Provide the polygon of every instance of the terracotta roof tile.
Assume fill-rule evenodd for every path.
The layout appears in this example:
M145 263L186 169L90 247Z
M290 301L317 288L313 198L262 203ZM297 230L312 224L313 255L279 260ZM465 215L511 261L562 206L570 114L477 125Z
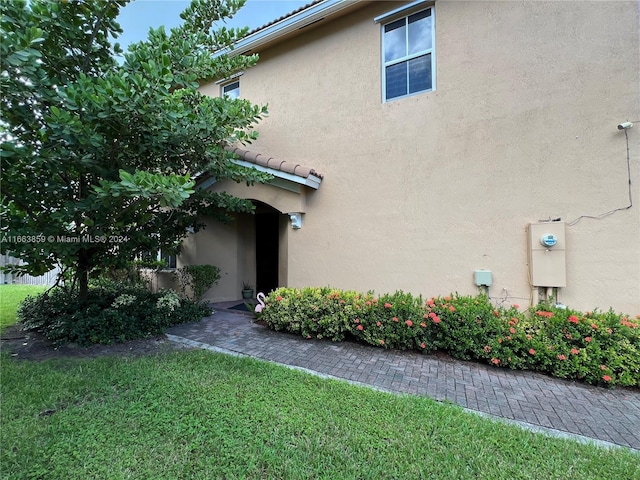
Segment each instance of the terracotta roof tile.
M309 3L305 5L267 23L261 26L254 29L247 33L247 36L251 35L259 31L267 28L283 20L315 5L325 0L314 0Z
M289 173L303 178L307 178L311 175L322 179L323 175L317 172L313 168L300 165L296 163L279 160L260 153L253 152L235 147L228 146L224 149L238 156L241 160L258 165Z

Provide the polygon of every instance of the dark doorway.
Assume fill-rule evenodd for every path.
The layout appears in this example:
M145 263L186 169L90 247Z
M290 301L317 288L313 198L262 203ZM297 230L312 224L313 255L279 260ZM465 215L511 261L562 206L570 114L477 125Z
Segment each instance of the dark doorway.
M265 294L275 289L279 286L279 226L281 214L277 211L265 204L256 202L256 212L255 216L256 234L256 292L264 292Z

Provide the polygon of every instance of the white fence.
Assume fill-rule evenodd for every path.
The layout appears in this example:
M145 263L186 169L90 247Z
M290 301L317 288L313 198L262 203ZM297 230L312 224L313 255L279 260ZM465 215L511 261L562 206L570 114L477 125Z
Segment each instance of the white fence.
M40 285L54 285L60 271L57 267L43 275L35 277L34 276L26 275L20 276L0 271L0 284L17 284ZM6 254L1 256L0 257L0 266L13 265L19 265L23 263L20 259L15 258Z

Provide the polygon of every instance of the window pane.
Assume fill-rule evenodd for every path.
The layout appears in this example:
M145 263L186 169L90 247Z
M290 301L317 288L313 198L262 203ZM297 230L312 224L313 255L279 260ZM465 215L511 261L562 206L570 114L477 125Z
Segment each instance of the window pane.
M403 62L385 68L386 86L386 99L388 100L400 96L407 95L407 62Z
M432 48L432 19L430 10L426 10L408 17L409 54L413 54Z
M229 97L230 98L239 98L239 81L238 81L231 83L223 87L223 95L225 95Z
M413 93L421 91L432 89L431 60L431 53L423 56L413 59L408 62L409 78L409 93Z
M406 56L406 19L402 19L384 26L384 38L385 62L391 61Z

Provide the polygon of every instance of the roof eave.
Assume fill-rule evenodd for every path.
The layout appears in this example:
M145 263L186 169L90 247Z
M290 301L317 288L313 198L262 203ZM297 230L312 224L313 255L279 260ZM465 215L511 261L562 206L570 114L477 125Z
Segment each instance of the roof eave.
M285 18L280 21L257 31L247 36L234 45L233 50L229 49L224 49L215 53L214 57L226 54L231 55L242 54L256 50L260 47L273 41L283 36L296 31L353 5L362 0L326 0Z

